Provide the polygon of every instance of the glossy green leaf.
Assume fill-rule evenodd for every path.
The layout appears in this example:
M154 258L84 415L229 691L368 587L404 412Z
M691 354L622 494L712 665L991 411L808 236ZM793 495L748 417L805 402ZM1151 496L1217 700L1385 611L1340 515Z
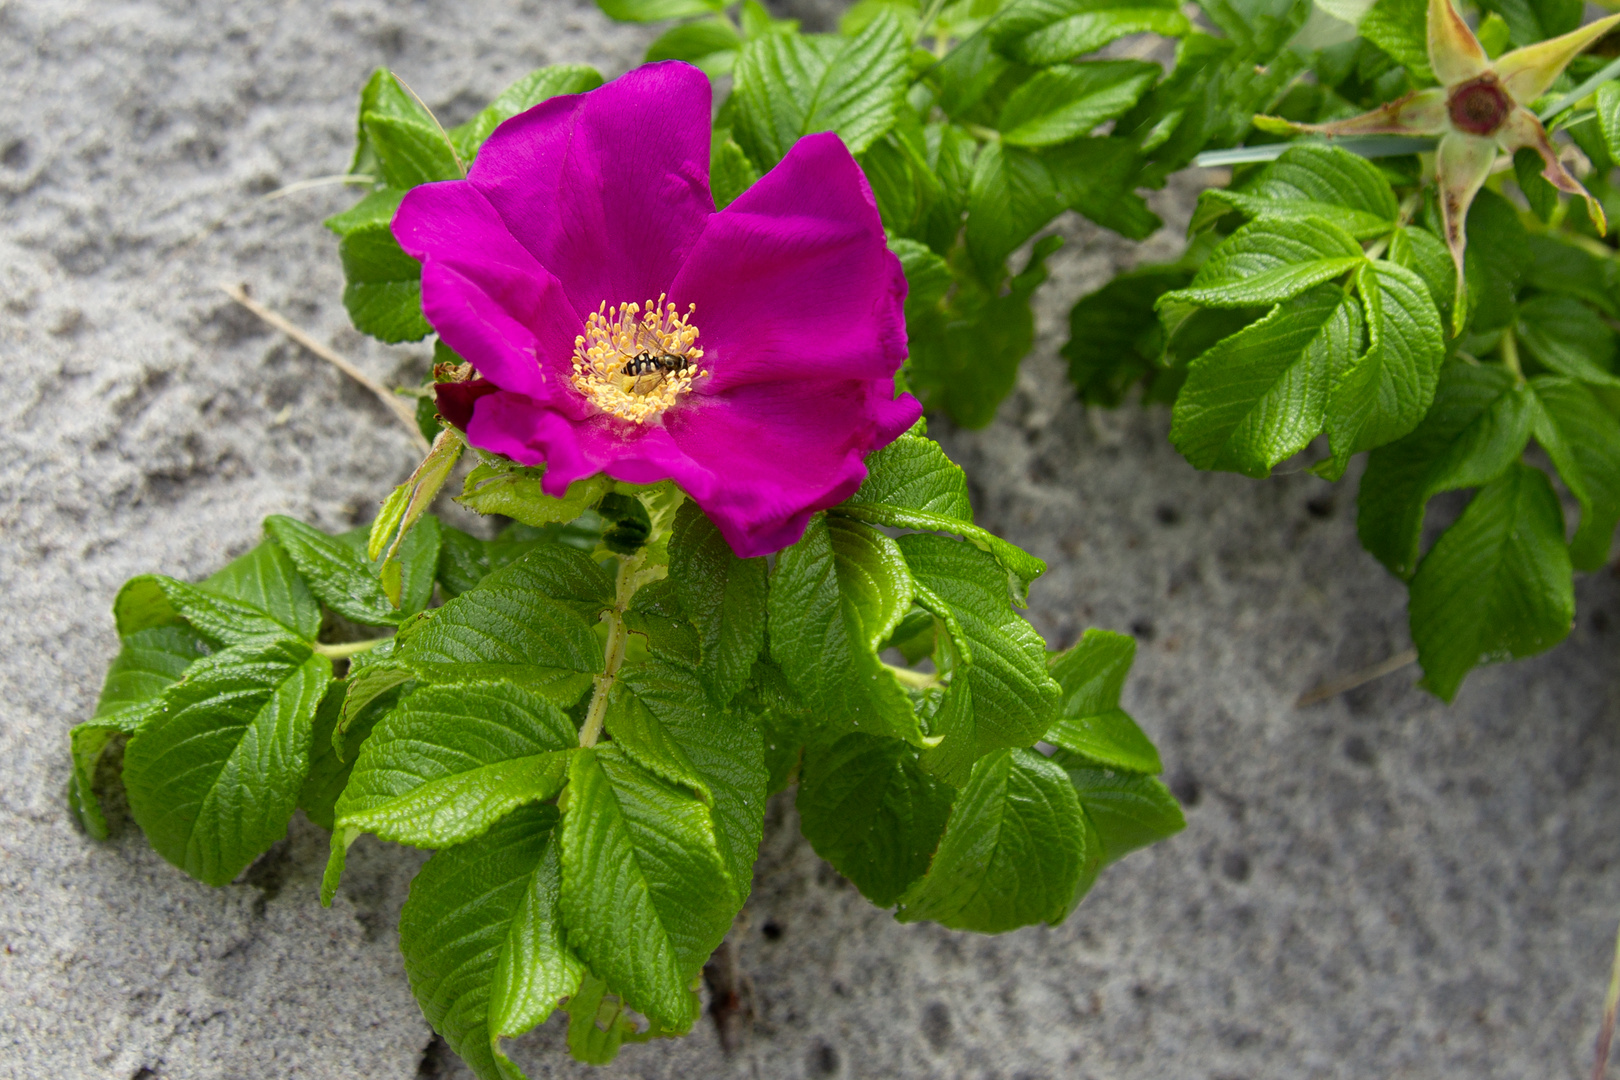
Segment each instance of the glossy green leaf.
M987 28L996 49L1011 58L1030 65L1058 64L1095 51L1115 39L1144 32L1176 37L1189 31L1192 26L1174 4L1149 2L1108 4L1087 0L1026 0L1009 6L1007 11Z
M1058 194L1066 207L1129 239L1144 240L1163 224L1135 190L1150 183L1144 175L1145 163L1140 151L1131 141L1115 137L1089 137L1076 139L1042 151L1042 158L1052 176Z
M1555 233L1527 236L1526 242L1529 258L1524 275L1524 284L1542 292L1563 293L1582 299L1610 317L1620 317L1620 262L1613 257L1603 257L1575 244L1563 240Z
M1358 28L1361 34L1408 69L1417 80L1428 84L1436 80L1428 62L1426 0L1377 0L1362 18Z
M965 783L974 761L997 748L1027 747L1042 737L1057 713L1061 689L1047 671L1045 645L1037 632L1009 606L1002 570L990 555L970 545L927 534L909 534L896 540L916 583L916 602L940 619L950 640L953 666L947 698L959 696L966 684L967 701L947 708L935 734L944 740L923 758L930 771L956 784Z
M1269 315L1219 342L1192 362L1174 407L1171 441L1195 468L1233 470L1255 478L1267 476L1273 466L1306 448L1323 428L1334 367L1361 352L1363 322L1355 297L1325 284L1278 305Z
M683 612L698 630L702 646L702 672L718 703L725 704L740 691L764 645L768 567L765 558L739 559L706 515L689 500L678 510L670 543L670 574Z
M1002 107L997 125L1004 143L1017 146L1036 147L1058 144L1087 133L1104 121L1114 119L1131 107L1157 78L1162 70L1159 65L1127 60L1089 61L1042 70L1012 93Z
M570 770L569 804L562 832L563 881L560 904L570 945L579 957L621 994L625 1002L663 1028L686 1031L698 1014L699 1001L688 987L732 923L735 892L709 809L695 796L662 781L629 760L620 748L610 745L574 755Z
M1565 485L1581 504L1581 520L1570 545L1571 561L1577 570L1596 571L1606 563L1620 516L1620 420L1598 400L1590 389L1571 379L1543 376L1532 381L1537 407L1533 423L1536 440L1548 453Z
M515 467L503 468L488 464L479 464L468 474L457 502L481 514L502 514L529 526L571 521L595 504L612 488L612 481L603 474L571 483L562 497L547 496L542 489L544 467L534 468Z
M717 210L722 210L760 178L760 172L740 146L732 139L728 130L724 139L717 134L711 148L710 186Z
M743 44L743 37L729 19L721 17L681 23L669 29L649 46L644 59L648 63L666 60L678 60L693 64L708 73L711 78L731 74L737 54Z
M1026 602L1029 585L1047 569L1044 562L973 523L966 482L962 469L948 458L938 444L925 437L905 435L867 458L868 476L854 495L834 509L832 514L890 527L949 533L960 536L995 557L1009 575L1013 597L1021 605Z
M315 594L327 607L358 623L373 625L394 625L414 611L396 609L385 593L376 574L363 558L363 532L358 546L328 535L290 517L273 515L265 521L266 532L286 553ZM428 566L436 566L436 549Z
M1082 757L1059 750L1052 760L1066 771L1077 792L1080 802L1100 844L1100 866L1112 863L1130 852L1167 838L1185 828L1185 820L1179 803L1164 784L1152 776L1124 773L1098 766Z
M1466 674L1475 666L1540 653L1563 639L1570 630L1574 614L1572 566L1564 540L1564 523L1558 499L1544 473L1518 463L1477 493L1459 520L1444 532L1420 564L1410 586L1410 626L1425 675L1424 686L1450 702Z
M1197 230L1234 211L1252 219L1295 220L1315 219L1329 222L1359 240L1390 233L1400 210L1390 183L1370 160L1336 147L1300 146L1288 150L1240 190L1214 188L1202 192L1190 229Z
M1444 368L1433 405L1420 424L1409 436L1372 452L1358 492L1357 528L1363 546L1395 574L1409 578L1417 567L1424 515L1429 499L1441 492L1485 485L1516 463L1528 440L1535 411L1535 395L1502 367L1455 360Z
M195 663L164 696L162 706L131 739L125 754L124 778L132 813L155 850L199 880L215 885L226 884L284 834L308 768L314 714L331 678L331 662L299 641L255 641L225 649Z
M1046 741L1102 766L1134 773L1157 774L1162 768L1157 750L1119 703L1124 682L1134 659L1137 643L1132 636L1089 628L1072 648L1049 658L1049 670L1061 688L1062 700L1059 716L1042 737Z
M425 111L423 117L405 117L376 112L362 112L361 121L371 147L378 159L380 178L387 187L406 190L424 183L463 178L464 168L443 127Z
M995 276L1009 255L1068 206L1045 163L1032 151L991 141L980 150L970 182L966 243L982 275Z
M429 1022L481 1080L521 1080L522 1074L499 1050L499 1039L517 1036L543 1022L563 998L575 993L585 972L566 944L558 909L561 875L557 841L557 811L548 805L521 808L475 840L437 852L414 878L400 918L400 946L411 987Z
M931 920L950 928L994 934L1039 922L1060 923L1074 906L1087 866L1099 856L1087 846L1087 823L1073 785L1062 768L1031 750L1000 750L978 761L968 784L958 795L928 874L913 885L901 899L897 918L903 922Z
M275 544L266 541L197 586L154 575L144 575L127 581L115 601L114 614L121 637L150 627L175 624L183 620L212 641L233 644L256 639L296 637L312 641L320 627L320 607L288 556Z
M1620 161L1620 81L1611 80L1597 88L1596 107L1603 136L1612 158Z
M1261 219L1243 226L1214 251L1188 287L1165 294L1159 305L1176 301L1219 307L1242 307L1281 302L1325 282L1344 276L1366 263L1359 242L1336 226L1318 220L1284 221Z
M1445 353L1444 335L1439 315L1426 285L1414 272L1387 262L1366 263L1357 275L1357 290L1363 303L1369 347L1363 355L1339 354L1332 379L1325 421L1333 456L1317 468L1331 480L1341 475L1352 454L1384 445L1409 433L1422 419L1432 403Z
M1531 356L1551 371L1597 386L1620 389L1620 378L1614 374L1617 346L1616 333L1602 318L1577 299L1566 295L1539 295L1519 304L1517 331L1518 339Z
M770 652L794 689L832 730L851 729L923 743L923 737L906 693L878 660L876 651L911 607L914 591L909 571L895 541L864 524L838 517L816 516L799 542L778 554L770 585L768 604Z
M908 44L898 19L884 12L854 38L825 35L769 34L750 40L743 48L734 67L732 96L727 106L734 122L734 137L754 163L765 169L777 163L800 137L817 132L835 131L855 155L863 152L895 123L901 107L908 74Z
M597 0L599 8L609 17L619 21L642 22L654 22L707 14L720 11L726 6L724 0Z
M419 340L432 331L421 310L420 263L404 252L395 239L386 221L352 229L339 242L339 254L346 282L343 294L343 301L355 328L388 344Z
M1138 380L1158 374L1165 339L1155 314L1155 305L1162 294L1187 285L1194 272L1175 265L1150 265L1120 274L1098 290L1082 297L1069 312L1069 338L1061 352L1067 361L1069 376L1083 402L1089 405L1118 406Z
M344 724L343 712L349 687L348 681L334 680L321 700L314 719L310 767L298 798L298 806L312 822L329 831L334 830L336 804L347 785L356 761L355 748L364 744L379 719L391 710L398 701L402 687L392 688L371 698L357 710L349 723Z
M892 907L911 884L926 873L949 816L954 790L924 772L913 749L901 741L856 733L845 736L831 745L807 749L796 800L801 830L818 855L856 885L867 899L879 907Z

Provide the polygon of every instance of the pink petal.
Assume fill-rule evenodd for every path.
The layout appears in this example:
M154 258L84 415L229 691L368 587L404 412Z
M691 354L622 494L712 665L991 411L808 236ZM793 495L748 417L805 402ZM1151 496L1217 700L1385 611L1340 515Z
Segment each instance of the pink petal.
M601 473L629 483L656 483L672 475L671 465L685 459L674 446L668 432L657 425L634 425L605 415L573 416L516 393L501 392L478 398L466 430L471 444L529 466L547 465L542 488L550 495L561 496L573 481Z
M1428 50L1430 65L1438 81L1446 87L1477 77L1489 68L1489 60L1474 34L1449 0L1429 0L1427 20Z
M447 345L472 363L483 377L503 388L545 399L565 385L575 338L583 325L565 298L561 285L515 240L483 196L464 181L420 185L407 194L393 220L393 232L406 252L423 263L422 290L424 314Z
M806 379L844 380L892 377L907 355L903 308L907 285L898 260L886 247L881 222L865 176L837 136L826 132L801 139L775 168L720 213L713 215L668 292L681 311L694 302L703 367L711 373L694 392L718 395L743 384Z
M486 195L514 236L561 282L581 319L603 303L644 302L667 290L714 208L708 185L711 102L710 82L697 68L676 61L645 65L587 94L554 98L500 125L480 150L467 180Z
M1499 145L1510 154L1523 147L1530 147L1538 152L1544 163L1543 177L1559 190L1568 194L1585 198L1591 219L1601 235L1607 232L1605 214L1601 203L1565 170L1539 119L1525 108L1519 107L1514 110L1496 136Z
M1464 256L1466 244L1466 222L1469 206L1488 175L1497 155L1497 146L1493 139L1451 132L1441 137L1436 154L1436 181L1440 191L1440 201L1445 239L1454 262L1457 282L1454 309L1454 326L1459 332L1466 317L1465 296Z
M1516 103L1525 104L1532 102L1546 91L1575 56L1620 23L1620 13L1596 21L1569 33L1516 50L1499 58L1494 65L1494 71Z

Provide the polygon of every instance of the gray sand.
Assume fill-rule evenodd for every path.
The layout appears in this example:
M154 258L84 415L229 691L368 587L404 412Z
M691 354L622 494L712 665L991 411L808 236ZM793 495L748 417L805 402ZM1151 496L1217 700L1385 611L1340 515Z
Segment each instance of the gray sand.
M1093 625L1133 631L1142 643L1126 703L1157 740L1190 822L1185 834L1112 868L1067 924L990 938L898 924L866 904L798 839L790 801L775 802L737 956L755 988L757 1018L744 1050L726 1060L707 1020L684 1042L632 1047L599 1076L1162 1078L1580 1077L1588 1070L1620 900L1616 644L1620 587L1608 573L1580 581L1577 631L1549 657L1474 674L1449 710L1413 687L1410 670L1306 711L1291 706L1300 690L1406 648L1403 590L1355 543L1353 492L1300 474L1265 482L1193 472L1168 446L1164 412L1083 412L1065 390L1058 359L1067 305L1118 267L1174 252L1195 184L1155 197L1172 227L1138 250L1075 220L1042 300L1037 351L992 428L936 432L970 471L982 520L1051 562L1030 614L1053 645ZM521 0L236 4L215 0L0 0L0 357L17 393L0 437L0 562L9 610L0 632L0 1076L31 1079L463 1077L411 1002L392 928L418 853L363 842L332 910L315 905L325 835L305 822L241 883L215 891L189 881L150 851L133 826L101 845L78 832L63 805L68 727L89 714L115 645L108 605L123 579L148 570L197 578L253 544L263 515L290 512L334 529L363 519L414 463L408 439L364 392L232 306L216 285L236 281L383 380L414 379L426 350L375 346L347 327L334 243L318 222L354 198L335 186L257 202L281 185L343 171L351 148L355 93L373 65L391 64L448 120L458 120L532 65L587 61L614 75L638 59L652 32L611 25L586 3ZM563 1058L556 1020L515 1047L533 1076L586 1075Z

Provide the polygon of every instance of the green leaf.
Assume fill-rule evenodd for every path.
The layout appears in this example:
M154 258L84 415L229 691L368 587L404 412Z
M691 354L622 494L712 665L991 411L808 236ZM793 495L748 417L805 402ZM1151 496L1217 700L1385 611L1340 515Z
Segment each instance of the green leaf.
M1234 210L1248 218L1281 221L1316 219L1328 222L1357 239L1369 239L1393 231L1400 208L1388 181L1370 160L1336 147L1299 146L1288 150L1241 190L1211 189L1201 193L1190 231L1206 227Z
M1574 614L1572 571L1559 501L1544 473L1518 463L1475 495L1459 520L1444 532L1420 564L1409 589L1411 630L1425 674L1424 685L1447 702L1452 699L1466 674L1476 665L1536 654L1561 641L1569 632Z
M644 60L649 63L667 60L678 60L694 64L712 78L730 74L744 39L728 18L718 17L678 24L657 38L648 48Z
M378 157L380 178L387 187L407 190L423 183L462 178L465 174L463 165L442 126L424 110L425 118L395 116L376 112L362 112L361 122L372 150Z
M733 116L735 138L753 161L765 169L775 165L801 136L829 130L838 134L853 154L861 154L895 124L907 84L909 44L897 17L885 11L855 37L769 33L745 44L734 68L732 96L727 106Z
M126 750L124 776L132 813L152 845L165 858L207 884L224 885L284 834L308 769L314 714L331 678L331 662L299 641L252 642L223 650L194 664L183 679L165 692L162 708L132 737Z
M635 1025L627 1014L622 1001L617 995L607 994L607 983L586 970L584 978L575 994L563 1005L570 1018L566 1038L570 1053L576 1060L593 1065L607 1065L615 1059L622 1043L626 1041L639 1041Z
M420 263L404 252L395 239L386 221L352 229L339 243L339 254L345 277L343 301L355 328L388 344L419 340L432 331L421 310Z
M1155 304L1164 293L1187 285L1193 271L1174 265L1151 265L1118 275L1100 289L1082 297L1069 312L1069 338L1061 350L1068 363L1069 377L1085 404L1117 407L1135 382L1158 373L1165 339L1155 314Z
M602 85L602 76L595 69L584 65L558 64L537 69L515 82L469 120L449 130L449 138L461 160L470 165L482 144L501 123L555 96L583 93Z
M602 474L571 483L562 497L547 496L542 489L544 466L535 468L517 467L506 468L481 463L469 472L457 502L481 514L502 514L529 526L542 526L550 523L572 521L600 500L612 487L614 481Z
M1442 326L1450 316L1455 297L1455 268L1444 242L1432 232L1422 228L1408 226L1394 229L1388 252L1389 261L1414 272L1423 280L1442 318Z
M395 625L415 611L410 608L396 609L384 592L376 574L364 559L364 528L357 534L358 544L331 536L289 517L274 514L265 521L266 532L286 553L317 597L328 607L347 618L365 625ZM434 549L424 564L429 568L427 584L431 592L432 572L437 560L437 531L419 530L414 533L428 539ZM424 597L416 609L427 606Z
M368 116L388 121L396 121L414 124L431 129L437 127L432 113L387 69L377 68L361 92L357 124L357 148L349 173L368 175L380 182L385 175L385 166L366 121ZM389 185L406 188L411 185Z
M1598 400L1593 391L1573 380L1542 376L1532 381L1538 407L1533 420L1535 437L1552 460L1566 486L1582 505L1581 520L1569 547L1574 568L1595 572L1606 563L1620 516L1620 420Z
M767 658L758 659L749 685L733 703L732 708L750 719L761 730L764 746L764 757L767 774L767 794L774 794L786 788L797 775L803 746L815 723L815 717L804 703L793 691L778 667Z
M1620 160L1620 82L1610 80L1598 88L1596 99L1596 108L1604 140L1611 157L1616 160Z
M368 193L362 200L350 209L325 220L324 225L342 238L358 231L388 228L406 192L402 189L386 188Z
M1516 208L1503 197L1488 189L1481 189L1470 207L1466 228L1465 278L1468 286L1468 300L1472 313L1472 329L1477 333L1511 324L1515 308L1514 302L1531 260L1527 233Z
M932 920L950 928L996 933L1039 922L1060 923L1076 903L1082 879L1099 855L1087 844L1087 824L1073 785L1060 767L1030 750L1000 750L978 761L968 785L959 793L928 873L902 896L897 917L902 922Z
M1366 262L1359 243L1341 228L1318 220L1280 221L1261 219L1241 227L1212 253L1189 287L1164 294L1159 306L1175 300L1216 307L1242 307L1281 302L1329 280L1344 276Z
M516 807L552 798L565 782L568 760L578 741L574 726L555 705L519 687L500 683L462 683L422 687L407 696L377 724L361 749L349 783L335 807L336 831L365 831L391 841L429 849L452 846L479 836Z
M973 523L965 475L933 440L908 434L867 457L868 476L856 493L830 513L890 527L956 534L995 557L1008 574L1011 594L1019 606L1026 604L1029 585L1046 570L1046 563Z
M728 130L725 138L716 137L712 145L710 171L710 185L717 211L722 210L732 202L760 178L760 172L740 146L732 139Z
M1114 119L1130 108L1157 79L1162 70L1159 65L1127 60L1085 62L1044 69L1011 93L1001 110L998 126L1004 144L1031 147L1055 145L1085 134L1104 121Z
M1111 6L1091 0L1029 0L1009 7L987 30L996 49L1011 58L1030 65L1058 64L1092 52L1118 38L1145 32L1175 37L1190 32L1191 24L1173 4L1148 2Z
M736 711L716 707L695 672L676 664L657 662L625 667L608 708L607 729L635 763L666 780L688 787L708 805L730 879L736 888L735 906L740 908L748 896L763 830L767 778L762 731Z
M478 839L436 853L415 877L400 917L400 946L411 987L429 1022L481 1080L521 1080L522 1074L499 1050L499 1039L519 1035L544 1021L561 999L577 992L585 971L566 944L558 907L561 874L556 837L557 810L547 805L519 809Z
M1538 295L1519 305L1517 332L1519 340L1536 360L1551 371L1597 386L1620 389L1620 379L1613 372L1617 348L1615 331L1599 316L1579 300L1567 295Z
M1361 34L1408 69L1415 79L1424 83L1435 82L1435 76L1428 63L1426 0L1377 0L1362 18L1358 28Z
M1583 299L1611 317L1620 317L1620 264L1612 257L1605 258L1560 239L1556 234L1541 234L1525 238L1530 260L1525 268L1524 284L1544 292L1563 293Z
M1031 151L992 142L980 149L970 183L966 239L968 248L981 274L991 278L998 276L1006 257L1068 206L1043 160Z
M1041 738L1101 766L1134 773L1156 774L1163 768L1156 748L1119 704L1123 684L1135 657L1136 641L1132 636L1089 628L1075 646L1048 659L1049 670L1061 687L1062 699L1059 717Z
M108 838L108 827L94 787L97 767L108 744L118 735L134 733L161 708L162 694L209 651L206 641L187 626L176 624L149 627L124 636L120 652L109 668L93 718L72 728L70 738L73 766L69 796L70 806L90 836L99 840Z
M1543 166L1539 153L1532 148L1522 147L1513 156L1515 179L1531 210L1542 223L1549 222L1558 205L1558 191L1541 174Z
M1366 263L1356 277L1364 310L1370 347L1359 359L1342 353L1333 375L1325 421L1333 456L1316 468L1330 480L1341 476L1352 454L1384 445L1407 434L1422 420L1433 400L1446 349L1439 313L1425 283L1411 271L1387 262Z
M1185 828L1185 820L1179 804L1165 785L1154 777L1117 772L1105 767L1099 767L1082 757L1059 750L1052 760L1066 771L1077 792L1082 806L1100 844L1100 865L1105 866L1133 851L1169 837Z
M925 741L905 691L879 661L876 652L910 608L914 593L910 573L895 541L868 526L840 517L814 516L800 542L778 554L770 586L768 603L770 652L794 689L831 729L851 729L903 739L922 745Z
M620 748L610 745L574 755L570 770L570 798L562 835L563 882L560 903L570 945L581 959L620 993L625 1002L663 1028L684 1032L697 1017L700 1002L688 987L728 929L736 910L737 885L730 877L709 810L699 799L663 782L631 762Z
M700 633L703 675L718 702L725 705L740 691L762 649L765 635L768 564L764 558L738 559L709 518L693 503L686 501L677 513L670 545L670 574L682 609Z
M958 784L966 782L973 762L996 748L1027 747L1043 736L1056 714L1060 701L1060 687L1047 671L1045 644L1036 631L1009 606L1002 570L991 556L969 545L927 534L909 534L896 540L916 583L916 602L942 620L954 655L947 698L959 696L966 685L967 700L947 708L941 743L924 757L924 765L936 775Z
M114 603L115 618L121 637L155 626L175 624L183 619L209 639L230 645L256 639L296 637L312 641L320 627L320 611L316 601L289 558L276 544L266 541L197 586L154 575L144 575L127 581Z
M314 718L310 767L299 795L298 805L312 822L329 831L335 828L335 806L347 785L357 758L347 747L362 745L379 719L393 708L399 697L399 686L372 697L356 711L351 721L344 725L343 713L349 690L349 681L334 681L321 701Z
M892 907L909 886L926 873L950 814L953 790L929 776L919 765L915 750L899 740L854 733L828 746L808 748L796 800L801 830L818 855L856 885L864 897L879 907Z
M1163 223L1134 190L1147 184L1141 152L1133 143L1119 137L1093 137L1076 139L1043 152L1043 158L1052 174L1059 195L1067 207L1129 239L1142 240L1158 230Z
M609 18L619 21L636 22L654 22L719 12L726 6L725 0L597 0L598 5Z
M1359 489L1357 523L1361 544L1393 573L1409 578L1417 567L1424 515L1429 499L1442 492L1485 485L1516 463L1528 440L1535 411L1535 395L1502 367L1455 360L1444 368L1434 402L1420 425L1409 436L1372 452Z
M1325 284L1275 307L1269 315L1219 342L1192 362L1174 406L1171 441L1195 468L1232 470L1256 478L1267 476L1273 466L1306 448L1324 427L1333 369L1360 352L1364 326L1355 297Z

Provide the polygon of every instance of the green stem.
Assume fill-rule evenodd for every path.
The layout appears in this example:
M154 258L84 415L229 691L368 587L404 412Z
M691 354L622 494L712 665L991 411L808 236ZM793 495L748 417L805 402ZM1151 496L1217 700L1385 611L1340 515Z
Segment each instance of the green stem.
M993 129L977 124L967 123L962 126L977 139L985 141L1000 141L1000 133Z
M315 643L311 646L315 653L333 659L344 659L368 651L392 639L382 638L335 644Z
M907 668L897 667L886 663L882 665L902 684L914 689L925 690L940 684L938 673L923 673Z
M1615 59L1591 77L1538 114L1538 118L1545 123L1551 120L1559 114L1595 92L1603 83L1620 75L1620 59Z
M1516 338L1513 328L1511 326L1504 330L1500 345L1500 349L1504 366L1513 374L1517 383L1522 384L1525 380L1522 370Z
M593 694L579 738L579 746L589 748L596 744L603 730L608 699L624 660L628 636L623 617L638 589L659 575L651 573L663 567L642 568L646 557L644 551L632 556L618 556L614 606L603 613L603 618L608 624L608 634L604 649L604 670L594 679Z

